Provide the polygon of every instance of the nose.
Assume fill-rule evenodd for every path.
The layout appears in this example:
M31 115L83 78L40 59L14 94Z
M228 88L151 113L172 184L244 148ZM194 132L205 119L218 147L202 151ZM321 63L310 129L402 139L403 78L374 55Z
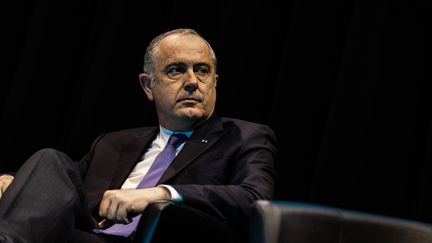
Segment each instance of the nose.
M184 85L184 89L190 93L194 92L197 89L198 85L198 78L195 74L193 70L189 69L186 74L185 77Z

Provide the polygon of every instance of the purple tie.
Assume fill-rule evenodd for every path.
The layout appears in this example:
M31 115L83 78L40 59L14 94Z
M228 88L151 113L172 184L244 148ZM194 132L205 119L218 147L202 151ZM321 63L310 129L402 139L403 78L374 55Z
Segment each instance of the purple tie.
M176 133L171 135L166 146L165 147L162 152L160 152L154 161L147 173L138 185L136 189L140 189L150 187L154 187L160 178L166 170L172 161L175 157L176 153L176 148L185 141L189 138L184 134L180 133ZM140 214L132 218L132 222L128 224L115 224L108 228L103 230L96 229L92 230L96 233L101 233L126 237L129 237L135 230L137 226L141 216Z

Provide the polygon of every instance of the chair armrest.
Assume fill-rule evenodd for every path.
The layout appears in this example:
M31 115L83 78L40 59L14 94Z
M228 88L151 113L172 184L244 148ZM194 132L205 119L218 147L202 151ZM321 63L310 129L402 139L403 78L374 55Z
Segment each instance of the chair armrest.
M250 230L250 235L251 243L277 243L282 242L287 243L291 242L314 243L349 243L353 242L358 243L428 243L432 242L432 225L422 222L370 213L315 204L290 201L270 201L260 200L255 203L251 219Z
M186 205L169 201L159 201L150 204L143 213L134 238L134 242L146 243L171 242L186 242L190 243L197 242L221 242L225 243L230 242L236 243L246 241L241 239L240 233L228 224L212 216Z

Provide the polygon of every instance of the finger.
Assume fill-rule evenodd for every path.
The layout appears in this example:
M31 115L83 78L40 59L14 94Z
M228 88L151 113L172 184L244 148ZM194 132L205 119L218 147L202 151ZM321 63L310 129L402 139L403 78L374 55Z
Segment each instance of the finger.
M117 212L117 220L120 222L124 224L129 224L130 222L130 221L127 216L127 211L126 207L122 206L119 206Z
M114 200L111 200L111 203L108 209L107 216L106 218L110 220L118 222L117 221L117 216L118 206L118 202Z
M108 213L109 208L111 203L111 200L108 195L108 191L106 192L105 192L100 204L99 209L99 215L102 217L106 218Z
M102 221L98 223L98 228L101 229L105 229L110 227L116 223L110 220L104 219Z

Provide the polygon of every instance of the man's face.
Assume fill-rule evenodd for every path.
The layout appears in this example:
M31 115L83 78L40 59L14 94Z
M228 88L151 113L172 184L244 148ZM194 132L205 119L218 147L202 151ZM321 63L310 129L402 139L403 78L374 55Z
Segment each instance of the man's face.
M154 57L154 64L153 83L146 87L144 89L149 99L154 101L156 106L159 121L162 126L171 130L188 130L193 129L197 122L207 119L214 111L216 99L216 83L217 77L211 52L206 43L199 37L192 35L173 35L165 38L157 45ZM139 80L144 81L141 75Z

